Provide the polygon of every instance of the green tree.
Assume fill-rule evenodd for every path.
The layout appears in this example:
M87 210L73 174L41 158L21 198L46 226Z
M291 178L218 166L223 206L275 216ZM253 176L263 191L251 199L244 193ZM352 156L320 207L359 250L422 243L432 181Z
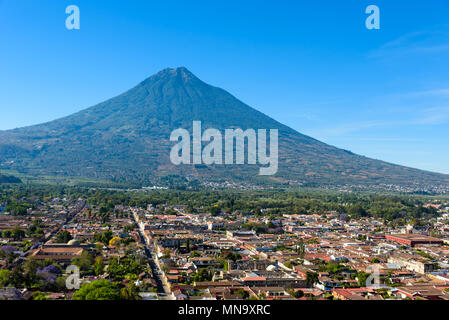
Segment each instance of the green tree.
M4 230L2 233L2 237L5 238L12 238L13 233L12 230Z
M71 232L66 231L59 232L55 240L58 243L68 243L71 239L72 241L72 237L70 233Z
M240 289L236 291L236 294L240 296L241 296L242 300L247 300L249 297L250 296L248 292L247 291L243 289Z
M22 240L25 236L26 235L24 230L20 229L17 225L12 231L12 238L17 241Z
M305 245L303 240L301 239L300 239L297 245L297 252L299 256L299 258L303 259L305 255Z
M80 268L81 271L89 271L93 265L94 263L94 259L92 255L89 252L85 251L80 255L80 256L73 259L72 258L72 263Z
M212 280L212 276L211 272L207 269L203 268L204 269L200 269L193 277L193 281L197 282L210 281Z
M134 282L130 282L129 284L120 290L120 298L123 300L139 300L139 289L135 284Z
M116 280L123 280L126 276L133 275L137 276L139 274L144 271L144 266L140 264L135 260L128 257L119 260L116 256L110 260L107 271L112 278Z
M308 271L306 273L306 282L309 286L313 286L314 284L318 282L318 276L316 272Z
M370 274L362 271L361 271L357 273L358 285L361 287L365 287L366 285L366 281Z
M350 206L348 210L349 215L353 218L356 218L365 217L368 215L366 211L359 202L355 204Z
M98 275L102 275L104 272L104 270L105 266L102 258L101 257L97 257L93 266L94 273L98 276Z
M220 214L221 213L221 209L219 205L217 204L214 205L209 208L211 215L212 216L216 216Z
M5 210L8 212L9 212L14 216L25 216L27 213L27 208L30 207L25 204L22 204L12 203L8 205Z
M296 290L298 291L292 290L289 291L289 292L291 296L298 299L304 297L305 294L304 293L302 290Z
M32 300L50 300L46 297L45 293L38 291L37 291L32 294Z
M67 278L66 276L61 276L56 278L54 283L56 290L60 291L64 291L67 290L66 282Z
M29 257L23 266L24 270L24 274L25 280L28 286L33 286L37 281L37 274L36 276L37 271L41 266L41 264L36 260L32 257Z
M9 280L10 272L9 270L0 270L0 287L5 287L9 284Z
M23 270L20 266L17 266L10 272L9 277L9 285L16 288L21 288L23 287L25 282L25 278Z
M106 230L106 231L102 233L98 233L94 235L94 240L97 242L101 242L108 246L110 241L113 237L113 234L111 230Z
M94 281L90 283L83 284L79 290L75 292L73 296L73 300L119 300L121 296L117 284L107 281L109 280L102 279L100 280Z

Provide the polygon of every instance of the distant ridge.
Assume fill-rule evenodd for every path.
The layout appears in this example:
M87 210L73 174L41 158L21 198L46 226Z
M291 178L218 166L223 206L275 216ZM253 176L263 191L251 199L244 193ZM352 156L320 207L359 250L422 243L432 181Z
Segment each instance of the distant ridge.
M418 170L371 159L326 144L293 130L245 104L224 90L205 83L184 67L172 69L165 69L145 80L123 94L64 118L38 125L0 132L0 169L15 170L23 174L65 177L85 177L90 179L124 183L135 183L146 185L174 180L185 181L196 181L200 183L243 183L255 185L358 186L373 188L382 185L386 187L396 186L418 190L449 188L449 175ZM232 127L279 130L279 172L273 177L258 177L258 166L174 166L169 160L170 147L174 144L169 141L171 131L178 128L191 129L193 120L202 121L203 129L211 127L222 130Z
M22 183L22 181L18 178L13 176L5 175L0 174L0 184L9 184L9 183L13 184Z

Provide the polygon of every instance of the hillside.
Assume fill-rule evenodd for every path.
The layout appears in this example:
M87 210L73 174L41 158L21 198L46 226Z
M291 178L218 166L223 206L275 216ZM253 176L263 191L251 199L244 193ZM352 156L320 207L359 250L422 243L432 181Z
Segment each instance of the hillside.
M116 97L67 117L39 125L0 132L0 169L15 170L23 174L36 175L82 177L119 182L131 182L146 185L163 182L174 178L212 182L234 181L254 184L331 185L362 185L366 186L395 185L413 188L426 188L430 186L449 186L449 176L405 167L367 158L326 144L291 129L243 103L224 90L204 83L185 68L164 70L142 82L130 90ZM259 165L228 165L198 166L190 165L174 166L169 159L170 149L173 143L169 141L170 133L176 128L185 128L191 132L193 120L202 121L203 129L211 127L222 130L232 127L279 130L279 172L273 177L258 177Z
M4 175L0 174L0 184L18 183L21 183L21 181L20 179L13 176Z

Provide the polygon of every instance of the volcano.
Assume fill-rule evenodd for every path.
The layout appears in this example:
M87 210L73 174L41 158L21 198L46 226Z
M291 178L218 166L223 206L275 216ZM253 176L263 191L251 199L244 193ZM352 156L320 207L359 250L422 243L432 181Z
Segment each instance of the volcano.
M8 170L31 176L78 177L101 181L147 185L175 179L205 183L247 183L255 185L356 186L377 187L381 185L414 188L449 187L449 176L396 165L362 156L328 145L294 130L280 123L242 102L224 90L205 83L184 67L172 69L166 69L152 76L121 95L66 117L42 124L0 132L0 170ZM276 175L264 177L258 175L259 165L173 165L170 160L170 150L174 143L170 141L170 135L173 130L183 127L191 133L193 121L201 121L203 128L215 128L222 131L228 128L279 130L279 168Z

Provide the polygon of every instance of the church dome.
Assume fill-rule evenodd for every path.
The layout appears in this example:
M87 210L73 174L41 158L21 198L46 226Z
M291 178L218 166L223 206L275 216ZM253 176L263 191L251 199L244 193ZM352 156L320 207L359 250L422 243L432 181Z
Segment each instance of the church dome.
M67 244L71 246L76 246L80 245L79 241L78 241L74 239L73 239L71 240L67 243Z

